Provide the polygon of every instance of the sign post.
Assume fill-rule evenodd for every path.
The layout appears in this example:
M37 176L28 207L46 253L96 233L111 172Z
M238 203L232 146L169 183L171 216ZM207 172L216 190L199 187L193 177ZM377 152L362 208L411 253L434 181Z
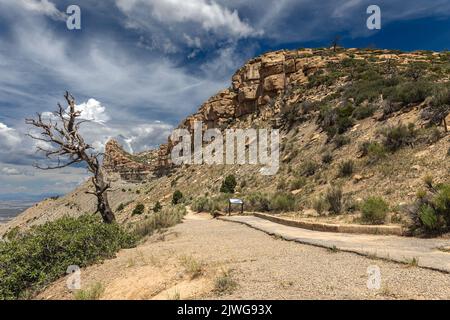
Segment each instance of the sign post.
M241 214L243 214L243 211L244 201L240 199L232 198L230 199L229 200L228 211L228 215L231 215L231 206L232 204L236 204L241 205Z

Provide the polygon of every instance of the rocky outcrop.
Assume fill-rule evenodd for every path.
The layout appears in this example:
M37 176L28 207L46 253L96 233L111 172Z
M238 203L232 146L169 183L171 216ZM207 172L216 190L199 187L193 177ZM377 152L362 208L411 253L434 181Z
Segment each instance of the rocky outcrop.
M300 50L283 50L264 54L249 61L232 76L230 87L217 93L200 106L197 112L183 120L178 127L193 132L195 122L200 120L203 124L203 130L214 128L224 129L244 123L247 118L251 120L255 118L272 121L273 126L279 127L281 106L295 104L307 95L314 101L318 99L304 85L308 83L311 76L321 69L325 69L329 63L335 63L350 57L357 59L367 59L376 55L381 58L392 60L400 59L404 64L417 60L420 55L412 54L391 53L387 50L368 51L353 49L349 49L334 53L327 49L302 49ZM127 175L131 172L163 171L171 168L170 153L177 142L172 141L169 136L168 142L152 152L150 163L136 161L136 157L119 152L116 144L111 144L109 149L114 153L104 165L111 170L119 170L122 175ZM331 92L326 87L321 89L322 98ZM296 92L291 91L296 87Z
M184 128L192 132L194 121L200 121L205 125L203 129L214 128L225 129L231 125L238 119L251 114L263 112L267 118L280 110L275 109L267 111L267 107L278 97L284 93L288 85L302 84L308 81L307 75L312 73L325 64L323 57L312 57L313 51L309 50L278 51L265 54L250 61L242 67L233 75L231 87L216 94L203 104L196 113L188 117L177 128ZM167 143L160 148L160 153L167 165L171 149L175 143L169 139Z
M105 155L103 161L103 167L106 172L112 176L115 175L119 175L123 180L130 181L140 181L152 176L155 168L138 157L130 154L123 150L116 140L109 140L105 147Z
M203 129L215 128L224 129L232 125L239 119L255 113L262 113L265 117L269 117L280 110L268 108L276 97L284 93L288 85L299 84L307 82L307 76L325 64L321 56L313 57L313 50L306 50L280 51L268 53L251 60L242 67L233 75L231 87L221 91L202 104L197 112L183 120L178 127L193 132L194 128L194 122L200 121L204 124ZM171 151L176 142L172 141L169 136L168 142L152 152L152 155L148 161L127 153L113 140L107 143L104 167L109 173L118 172L122 178L134 180L145 179L157 171L163 171L171 168L170 155Z

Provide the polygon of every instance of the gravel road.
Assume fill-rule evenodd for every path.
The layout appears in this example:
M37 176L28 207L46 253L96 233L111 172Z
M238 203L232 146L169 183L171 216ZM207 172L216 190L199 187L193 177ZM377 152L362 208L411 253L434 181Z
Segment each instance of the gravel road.
M278 239L243 225L217 220L213 220L189 214L185 222L170 229L165 236L154 236L136 248L121 251L116 258L83 270L82 274L85 287L99 282L103 284L105 291L101 298L150 299L186 298L209 299L223 298L228 299L450 299L450 274L365 257ZM230 270L231 277L237 282L237 288L231 293L219 295L213 290L215 281L222 270ZM38 298L49 299L71 299L74 295L65 288L65 279L61 279L40 294ZM182 257L189 257L202 264L202 274L192 279L188 275L185 266L180 262ZM368 275L367 270L369 266L378 266L381 272L381 285L379 290L367 288Z

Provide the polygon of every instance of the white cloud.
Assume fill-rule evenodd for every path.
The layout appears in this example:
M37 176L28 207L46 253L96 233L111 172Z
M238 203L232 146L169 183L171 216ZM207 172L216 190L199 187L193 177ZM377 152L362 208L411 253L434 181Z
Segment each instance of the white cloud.
M109 115L106 114L104 105L103 107L100 102L92 98L88 100L88 101L81 104L75 106L75 110L81 112L80 117L80 119L87 120L99 123L104 123L111 119L110 118Z
M21 140L22 140L19 134L15 129L11 128L10 128L6 125L0 122L0 148L4 151L12 151L11 148L20 144Z
M7 167L3 167L0 171L1 174L6 175L20 175L21 173L18 169L14 168Z
M20 6L24 9L38 14L43 14L51 17L58 20L63 20L66 15L58 10L53 2L46 0L15 0L16 4Z
M128 26L140 26L138 21L133 20L133 16L137 10L142 11L146 7L151 10L151 16L160 22L165 24L182 23L188 23L190 22L199 24L205 31L211 31L219 33L225 32L232 36L241 37L246 37L258 34L249 24L241 20L237 10L231 10L213 1L199 0L192 0L188 1L182 0L135 0L131 1L127 0L117 0L116 3L119 9L129 16L131 22Z

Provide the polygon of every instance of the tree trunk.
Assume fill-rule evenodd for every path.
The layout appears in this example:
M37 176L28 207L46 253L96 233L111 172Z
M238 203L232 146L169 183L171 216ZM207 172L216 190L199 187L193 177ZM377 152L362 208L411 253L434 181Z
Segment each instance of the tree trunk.
M115 221L115 217L110 207L107 194L105 191L104 193L98 194L97 195L98 206L98 210L101 215L104 222L107 223L111 223Z
M96 190L95 194L97 198L97 211L101 214L102 218L105 223L111 223L115 221L115 216L110 207L108 199L107 191L109 188L109 184L106 183L103 174L102 169L98 167L94 174L93 181Z

